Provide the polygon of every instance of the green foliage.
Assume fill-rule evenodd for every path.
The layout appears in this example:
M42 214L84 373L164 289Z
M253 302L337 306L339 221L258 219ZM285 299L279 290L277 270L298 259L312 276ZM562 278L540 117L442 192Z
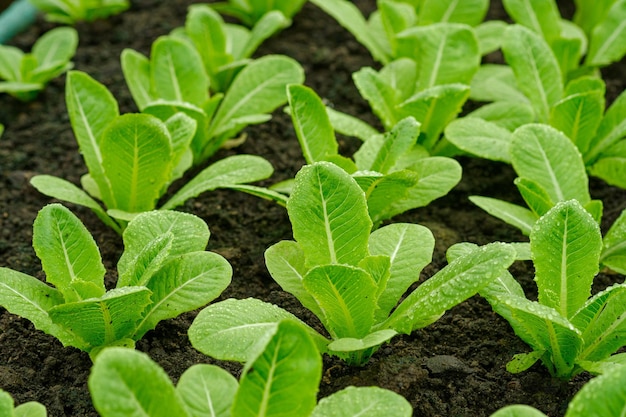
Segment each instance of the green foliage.
M504 0L503 4L508 13L516 23L523 25L539 35L547 42L557 59L564 75L571 73L581 72L608 65L621 59L626 53L626 0L606 0L591 2L576 0L576 13L572 22L562 19L555 0ZM585 68L580 68L581 62Z
M617 365L612 367L603 374L586 383L572 399L569 403L565 417L622 417L626 411L626 368L622 365ZM504 408L491 415L491 417L546 417L546 415L537 410L532 407L524 405L512 405Z
M89 22L121 13L130 7L130 2L127 0L29 0L33 5L43 12L48 21L62 23L71 25L80 21L85 21Z
M5 80L0 82L0 91L8 94L22 101L31 101L44 89L47 83L73 67L71 60L75 53L78 43L78 35L75 29L66 27L51 29L40 37L33 46L31 53L24 53L18 48L12 46L0 45L0 79Z
M578 200L599 224L603 210L601 200L592 200L588 190L588 181L582 157L572 142L560 132L550 126L538 124L527 124L515 130L512 134L507 152L510 156L510 161L518 176L514 182L527 206L523 207L515 204L487 197L475 196L470 197L471 201L492 215L521 230L525 235L529 235L537 220L558 203L572 199ZM605 237L600 261L602 265L620 273L626 270L626 212L623 212L610 228Z
M365 194L358 182L341 168L328 162L317 162L302 169L296 177L294 189L287 206L295 241L282 241L267 249L265 256L269 272L284 290L292 294L319 318L330 336L330 341L307 326L321 350L339 356L354 365L364 364L379 347L398 333L410 333L434 322L449 309L471 296L498 276L513 262L514 249L501 244L494 244L476 249L444 268L398 303L410 286L419 280L421 270L431 261L434 239L429 229L415 224L390 224L370 233L372 227ZM247 361L249 350L274 322L294 316L280 308L254 299L238 300L231 299L213 305L203 310L194 321L189 332L191 343L203 353L221 359Z
M310 164L321 161L326 161L336 163L353 176L366 195L369 214L375 225L398 214L413 208L425 206L435 199L447 194L461 179L461 167L455 160L444 157L429 157L422 147L416 144L421 126L410 116L400 121L385 134L379 134L375 131L367 132L368 136L361 147L354 155L354 161L338 154L338 146L331 120L322 101L310 88L299 85L290 85L287 90L292 119L306 162Z
M375 387L349 387L324 399L316 406L318 386L322 372L322 364L317 348L305 330L299 324L286 320L273 325L264 341L255 346L244 368L239 382L229 373L218 366L204 364L194 365L183 373L175 387L163 370L144 353L120 348L107 348L96 358L89 380L89 387L95 407L102 417L125 417L131 415L142 415L148 417L204 417L208 416L221 417L234 416L243 417L270 416L295 417L349 417L357 415L371 417L408 417L413 412L410 404L402 397L390 391Z
M227 0L229 1L212 3L210 7L220 12L237 18L247 26L252 27L264 18L270 13L275 12L280 12L287 21L288 26L292 17L300 11L306 0Z
M447 141L441 139L441 135L447 125L456 118L469 96L470 90L469 85L458 82L447 84L428 86L422 89L418 87L417 65L415 61L407 58L402 58L384 67L378 72L368 67L363 68L353 74L353 78L360 93L369 103L374 113L378 116L386 130L390 129L401 120L407 117L412 117L420 123L421 127L417 143L431 155L449 155L455 153L447 148Z
M197 121L182 112L174 112L164 121L149 114L131 114L119 115L117 102L106 88L83 72L72 71L67 76L66 101L73 130L89 172L81 179L82 189L65 180L47 175L39 175L32 178L31 183L42 193L61 200L88 207L104 222L120 234L126 226L127 222L139 213L153 210L172 182L180 178L193 164L192 142L197 128ZM273 168L264 158L250 155L235 155L217 161L200 172L167 201L162 204L161 209L171 209L204 192L218 188L238 188L243 184L267 178L272 174ZM108 210L103 209L97 200L101 201Z
M488 0L468 0L461 2L453 0L427 0L413 4L409 2L393 0L377 0L378 7L367 20L355 5L346 0L310 0L316 5L334 18L344 27L352 33L359 42L365 46L376 60L384 64L388 64L401 57L408 57L423 62L426 67L438 62L429 58L427 49L435 46L446 57L461 55L462 59L455 61L457 65L463 66L474 61L477 47L473 28L482 22L486 14L489 4ZM481 38L481 46L489 44L489 38ZM480 47L482 53L489 52L486 47ZM479 32L488 36L489 31Z
M209 237L209 230L204 222L193 215L170 211L153 211L139 215L130 223L123 236L125 250L117 265L118 280L115 288L107 291L104 285L105 270L95 241L77 217L61 205L53 204L45 207L39 212L33 227L33 246L42 264L48 285L36 278L7 268L0 268L0 305L12 313L28 319L39 329L57 338L66 346L73 346L89 353L92 358L105 346L134 346L135 342L160 321L203 306L219 296L230 282L232 270L227 261L219 255L204 251Z
M126 81L140 112L151 114L165 121L177 113L183 113L195 120L197 128L190 145L193 155L193 164L198 164L205 161L230 139L234 138L245 126L265 122L271 118L270 113L286 102L285 88L287 84L304 82L304 71L297 62L285 56L269 55L250 62L237 72L225 93L218 93L211 96L209 92L210 83L217 77L217 83L224 83L231 74L229 64L217 66L207 60L206 56L222 56L219 51L198 52L194 46L194 41L206 45L204 38L215 36L210 33L197 33L191 28L186 31L193 41L177 36L166 36L158 38L153 44L150 59L135 51L127 49L122 54L122 67ZM196 11L204 16L210 16L206 9L192 8L191 15Z
M618 283L591 297L591 285L598 270L603 243L598 223L575 199L557 204L537 221L530 234L530 250L535 269L538 292L538 301L527 300L521 287L509 274L505 274L481 291L494 310L508 321L517 335L531 347L532 352L517 354L507 366L508 370L515 373L526 370L539 359L554 377L569 379L584 370L594 370L603 362L611 362L610 356L626 343L624 336L624 305L626 294L626 286Z
M626 188L626 124L623 119L626 114L626 93L621 93L605 112L605 84L601 78L585 76L574 79L563 86L557 64L544 41L528 29L513 26L506 31L518 33L506 38L515 40L517 45L505 50L518 56L519 62L510 60L511 67L493 65L482 67L472 83L472 95L475 99L495 102L463 118L455 120L446 127L445 138L464 152L485 158L511 162L507 151L511 140L511 131L523 124L538 121L552 126L564 133L572 142L583 156L585 167L590 174L618 187ZM523 45L527 45L529 53L523 56L518 54ZM512 114L517 116L517 121L511 123ZM525 86L523 92L515 85Z
M0 390L0 416L5 417L47 417L47 411L44 405L34 401L25 403L15 407L14 405L14 401L10 394L1 389Z
M219 14L213 9L218 5L214 3L209 5L199 4L190 6L184 28L179 28L173 32L173 36L189 41L200 55L206 73L209 77L211 91L223 93L227 91L234 78L243 67L252 61L251 56L262 42L290 24L289 19L279 11L270 11L262 16L253 26L251 30L236 24L225 23ZM288 5L296 3L292 1Z
M470 84L480 65L481 54L493 48L485 38L479 38L477 31L469 24L476 24L482 20L488 3L482 0L462 2L452 1L426 2L420 10L425 14L418 17L415 7L406 3L389 0L381 0L377 11L366 21L355 6L343 0L314 0L313 2L329 13L350 30L369 49L373 56L384 64L380 72L366 66L353 74L354 81L362 97L366 99L386 130L391 129L401 120L411 116L421 123L421 131L417 142L432 155L451 155L456 151L445 141L441 140L441 134L446 126L455 118L470 95Z

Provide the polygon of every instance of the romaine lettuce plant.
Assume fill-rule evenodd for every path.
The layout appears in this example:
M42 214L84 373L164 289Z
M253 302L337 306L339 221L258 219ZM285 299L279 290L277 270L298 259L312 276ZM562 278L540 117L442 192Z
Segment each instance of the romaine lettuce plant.
M401 120L409 116L415 118L421 125L421 131L417 143L431 155L438 155L449 156L454 155L456 149L451 149L446 140L442 140L441 135L447 125L457 117L470 94L469 82L474 74L470 71L465 78L467 85L458 74L455 82L452 77L443 84L431 84L434 82L445 81L435 76L426 78L427 85L419 82L418 65L415 60L407 58L401 58L387 65L378 71L368 67L363 68L353 74L353 79L362 97L366 99L386 130L390 129ZM456 65L457 61L451 60L451 64ZM478 68L477 60L474 69ZM446 60L444 56L438 59ZM460 65L461 70L466 66Z
M416 47L436 48L441 47L440 53L447 49L443 56L453 52L463 57L455 62L463 66L468 64L462 61L474 61L473 44L467 44L468 30L474 38L473 28L482 22L486 14L489 4L489 0L467 0L462 2L453 0L429 0L413 2L390 0L377 0L377 9L366 19L355 5L346 0L310 0L316 5L330 15L355 36L355 38L369 50L374 59L386 65L399 57L408 57L419 60L426 66L438 65L436 61L429 61L425 58L421 59L422 50L417 51ZM481 52L488 53L492 23L477 32L485 36L485 41L481 43ZM471 45L471 54L466 46Z
M10 394L0 388L0 416L7 417L47 417L47 411L44 405L35 401L28 402L15 407L14 405L14 401Z
M267 338L256 346L244 368L239 382L227 371L215 365L202 364L194 365L184 372L175 387L162 368L143 353L123 348L107 348L96 359L88 381L94 405L102 417L137 415L149 417L201 417L254 416L317 417L327 416L344 417L360 416L375 417L407 417L412 415L412 408L404 398L394 392L376 387L349 387L317 402L316 396L322 372L322 363L315 344L299 324L283 320L268 331Z
M35 43L30 53L25 53L18 48L6 45L0 45L0 78L6 81L0 81L0 92L7 93L22 101L32 101L44 89L47 83L73 67L71 60L75 53L78 43L78 35L75 29L67 27L63 27L50 30L40 37Z
M574 396L569 403L564 417L622 417L626 411L626 367L622 366L615 366L602 375L598 376L584 385ZM546 415L532 407L525 405L512 405L503 408L490 416L493 417L547 417Z
M189 214L172 211L153 211L139 215L130 223L123 236L125 249L117 265L117 283L115 288L107 290L104 283L105 270L96 243L79 219L63 206L52 203L39 212L33 227L33 246L45 272L47 284L34 277L6 268L0 268L0 305L12 313L27 319L38 329L57 338L65 346L72 346L89 353L92 359L106 346L123 346L134 347L136 341L161 321L204 306L221 294L231 281L232 268L221 255L205 251L209 236L208 226L199 218Z
M461 167L454 159L443 157L429 157L422 147L416 144L420 131L420 124L410 116L397 122L386 134L379 134L375 131L366 132L368 136L361 147L354 155L354 161L338 154L338 146L331 120L322 101L311 88L300 85L290 85L288 89L288 98L292 119L306 162L310 164L321 161L332 162L340 166L354 177L365 193L370 217L375 225L407 210L428 205L431 201L448 193L461 180Z
M298 13L303 6L306 0L227 0L229 1L218 2L210 4L210 7L224 14L232 16L238 19L248 27L252 27L260 21L269 13L276 11L281 13L286 19L290 20L294 15Z
M45 16L48 21L57 22L71 25L79 21L86 21L90 22L95 20L104 18L121 13L130 7L130 2L127 0L29 0L34 6L45 13Z
M66 101L73 130L89 172L81 180L83 190L67 180L48 175L38 175L32 178L31 184L44 194L61 200L88 207L106 224L121 234L129 220L139 213L153 210L172 182L180 177L193 163L192 143L197 127L196 121L182 112L175 112L163 122L158 118L149 114L131 114L119 115L117 102L105 87L84 73L73 71L68 74L66 86ZM171 209L204 192L218 188L240 188L242 184L267 178L274 172L270 163L261 157L249 155L234 155L218 161L203 170L160 206L160 209ZM104 209L97 200L101 201L108 210Z
M327 162L319 162L305 167L297 174L295 185L287 204L295 241L282 241L269 248L265 254L266 264L271 275L285 291L289 292L318 317L330 336L330 340L308 327L321 350L341 357L352 365L363 365L379 347L398 333L410 334L413 330L432 324L449 309L471 296L506 270L515 257L515 249L503 244L493 244L478 248L448 265L398 303L410 286L418 281L421 271L431 260L434 243L432 233L425 227L415 224L390 224L370 233L372 226L364 191L355 179L338 166ZM225 360L247 361L250 347L276 322L284 318L297 320L293 315L276 306L254 299L237 300L229 299L204 309L195 319L189 331L189 337L195 348L210 356Z
M591 215L599 224L603 212L602 201L592 200L588 190L588 181L583 160L575 146L564 134L549 126L538 124L527 124L517 129L511 136L509 149L512 165L518 175L515 184L528 208L489 197L471 196L470 200L490 214L521 230L525 235L529 235L538 219L545 214L559 202L576 199ZM626 272L626 210L619 217L610 228L605 237L600 261L602 265L620 273Z
M334 17L357 37L384 66L380 71L365 67L353 74L354 81L361 95L366 99L387 131L402 119L412 115L422 126L418 143L433 155L450 155L452 151L440 137L445 126L457 116L470 93L469 85L480 65L481 54L495 47L485 44L494 43L480 38L472 26L481 22L489 2L483 0L459 1L427 1L420 5L390 0L378 1L378 10L366 21L355 6L345 0L314 0L313 2Z
M504 274L480 291L495 311L508 321L517 335L531 347L532 352L517 354L507 365L508 370L515 373L525 370L540 360L554 377L568 379L585 370L593 371L603 362L611 362L611 355L626 344L625 328L626 285L616 284L591 297L591 285L598 271L603 242L597 221L575 199L559 203L538 220L530 233L530 251L535 270L535 280L538 290L538 302L526 299L523 289L510 274Z
M213 9L217 4L199 4L190 6L184 27L174 30L172 35L190 41L200 55L205 70L210 80L210 90L215 93L227 91L234 78L243 67L252 61L251 56L262 42L290 24L290 20L278 11L270 11L264 15L253 25L251 30L239 25L224 22L221 16ZM296 3L292 1L288 4Z
M490 75L491 79L485 81L496 87L493 91L505 92L506 97L481 109L466 117L455 120L446 127L445 134L446 139L457 147L473 155L495 160L511 162L507 150L509 144L511 128L537 120L550 125L565 133L576 146L583 157L588 173L620 188L626 188L626 124L623 119L626 114L626 92L620 94L605 112L605 84L599 77L581 77L568 83L564 92L550 93L537 84L534 90L530 89L523 94L503 84L516 81L513 77L503 75L508 71L507 67L491 67L495 71ZM536 73L538 77L544 77L543 85L553 87L559 85L559 77L553 72L554 77L545 76L551 72L541 70ZM523 78L523 74L529 74L526 69L520 73L517 83L528 87L533 80ZM541 103L530 103L529 97L549 97L553 97ZM511 124L512 115L517 119Z
M554 54L564 75L569 79L579 73L588 72L598 67L605 66L618 61L626 54L626 27L623 23L626 19L626 0L617 0L589 2L576 0L576 12L573 23L561 18L556 2L552 0L533 1L525 0L504 0L503 4L507 12L516 23L523 25L537 33L548 43ZM580 68L581 62L584 68Z
M304 82L303 68L294 60L285 56L269 55L252 61L237 73L225 94L210 95L209 90L211 79L206 72L202 57L190 41L172 36L164 36L153 42L150 59L135 51L127 49L122 54L122 69L133 98L141 112L154 115L164 121L177 113L184 113L196 121L197 127L190 146L193 153L193 161L196 165L205 161L230 139L234 138L246 126L267 121L271 118L270 113L287 101L285 90L287 84ZM209 35L205 33L198 36L205 37Z

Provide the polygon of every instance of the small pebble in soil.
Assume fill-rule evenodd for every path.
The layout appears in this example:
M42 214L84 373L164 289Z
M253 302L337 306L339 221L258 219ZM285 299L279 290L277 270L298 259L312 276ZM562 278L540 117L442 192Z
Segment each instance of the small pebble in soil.
M433 374L441 374L449 372L453 372L469 374L475 372L475 370L468 366L462 361L454 356L448 355L438 355L425 359L424 363L427 369Z

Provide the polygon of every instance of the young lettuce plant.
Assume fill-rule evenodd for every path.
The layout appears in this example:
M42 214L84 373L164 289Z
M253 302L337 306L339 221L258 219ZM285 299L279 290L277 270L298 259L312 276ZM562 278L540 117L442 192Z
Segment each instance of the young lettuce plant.
M460 112L470 93L469 82L471 75L466 78L467 83L463 83L461 78L442 84L419 84L418 77L418 65L415 60L407 58L401 58L387 65L378 71L368 67L363 68L353 74L353 79L362 97L367 100L374 113L380 120L385 130L389 130L401 120L407 117L412 117L421 123L421 131L417 143L431 155L451 156L455 154L456 149L451 149L449 143L441 137L445 127L455 119ZM427 79L428 83L437 82L437 77ZM456 62L452 59L450 63Z
M306 162L310 164L321 161L332 162L340 166L354 178L365 193L370 217L375 225L407 210L428 205L432 201L448 193L461 180L461 167L455 160L445 157L429 157L422 147L416 144L421 125L411 117L401 120L385 134L380 134L373 130L363 130L368 137L360 148L354 155L354 161L339 155L337 142L331 120L322 101L312 89L301 85L289 85L287 92L292 119Z
M75 53L78 42L78 35L75 29L67 27L63 27L50 30L40 37L33 46L31 53L25 53L18 48L12 46L0 45L0 78L6 81L0 81L0 91L8 94L22 101L32 101L44 89L47 83L73 67L71 60Z
M461 28L460 24L472 28L476 27L477 34L481 34L481 52L486 53L491 49L497 49L497 44L491 47L494 24L490 23L483 28L481 24L489 7L489 0L469 0L461 2L453 0L398 1L394 0L377 0L377 9L366 19L355 5L346 0L312 0L310 1L330 15L355 36L358 41L368 49L374 59L385 65L401 57L417 58L414 47L417 39L433 42L432 47L442 35L450 40L457 36L456 42L465 35L454 30ZM472 58L468 53L456 63L464 65L463 61ZM432 66L434 62L422 61ZM449 44L444 47L450 48Z
M197 126L195 120L181 112L174 113L164 121L149 114L131 114L119 115L118 104L107 88L82 72L73 71L68 74L66 86L66 101L73 130L89 172L81 178L82 189L67 180L48 175L37 175L32 178L31 184L44 194L61 200L88 207L108 226L121 233L132 218L139 213L153 210L172 182L180 177L193 165L192 143ZM204 192L218 188L237 188L246 183L268 178L274 172L270 163L261 157L249 155L235 155L220 160L204 169L158 208L171 209ZM101 201L108 210L104 209L97 200Z
M626 92L622 93L605 112L605 85L601 78L588 76L579 77L564 84L556 57L544 40L531 30L519 25L512 25L505 31L503 45L505 58L510 66L487 65L482 67L473 80L471 98L481 101L495 101L484 109L480 109L469 117L458 119L450 123L445 130L445 138L458 148L471 154L486 158L509 162L507 148L512 128L534 121L551 125L566 134L582 154L588 172L612 185L626 188L626 124L623 119L626 112Z
M45 13L46 20L66 24L72 25L80 21L85 21L89 22L121 13L130 7L130 2L127 0L29 0L32 4L40 10Z
M223 2L210 3L210 7L221 13L237 18L244 24L249 27L253 27L269 13L276 11L281 13L289 22L300 10L303 6L306 0L230 0Z
M555 0L532 1L522 0L504 0L503 4L507 12L515 22L529 28L542 37L549 45L553 52L566 79L570 79L582 73L591 72L598 68L619 61L626 53L626 28L623 23L626 19L626 0L614 0L594 2L576 1L576 13L574 17L574 22L562 19Z
M569 403L564 417L622 417L626 411L626 367L622 366L614 366L604 374L596 377L584 385L574 396ZM493 417L548 417L535 408L525 405L512 405L503 408L490 416Z
M239 71L224 94L218 93L211 96L209 90L211 79L206 73L202 57L190 41L173 36L159 37L153 44L150 59L135 51L127 49L122 54L122 67L126 81L136 104L142 113L152 114L165 121L177 113L183 113L195 120L197 127L190 146L193 153L193 164L197 165L205 161L230 139L234 138L246 126L265 122L271 118L270 113L286 102L285 88L288 84L304 82L303 68L294 60L285 56L269 55L252 61Z
M204 417L251 416L318 417L328 416L343 417L361 416L374 417L408 417L412 415L412 407L404 398L394 392L376 387L349 387L321 400L317 406L317 392L322 373L322 363L317 348L306 331L298 324L283 320L268 331L267 338L256 346L242 372L239 382L227 371L215 365L202 364L194 365L184 372L175 387L162 368L142 352L120 348L107 348L96 359L90 375L88 385L95 407L102 417L141 415L148 417Z
M47 284L34 277L6 268L0 268L0 306L32 322L36 328L55 337L65 346L72 346L89 353L92 360L105 346L121 346L134 347L136 341L161 321L201 307L218 297L231 281L232 268L222 256L205 251L210 234L207 225L199 218L189 214L172 211L154 211L138 215L129 225L123 235L125 249L117 265L118 280L115 288L107 290L104 283L105 270L96 243L79 219L63 206L52 203L39 212L33 227L33 246L45 272Z
M414 330L432 324L449 309L471 296L505 271L515 258L514 248L503 244L494 244L479 248L448 265L398 303L410 286L419 280L420 272L431 260L434 243L432 233L425 227L415 224L390 224L370 233L372 222L369 216L365 194L356 180L341 168L327 161L305 166L297 175L294 188L287 205L295 241L282 241L270 247L265 254L266 264L271 275L284 290L292 294L308 309L318 317L330 336L330 340L306 326L321 350L340 357L352 365L363 365L380 346L398 333L410 334ZM219 359L245 362L249 357L249 350L268 328L281 319L297 320L293 315L278 307L255 299L229 299L204 309L195 319L189 331L190 339L195 348L208 355Z
M0 388L0 416L7 417L47 417L47 411L44 405L35 401L28 402L15 407L14 405L14 401L10 394Z
M530 251L535 270L535 280L538 290L538 302L526 299L523 289L510 274L504 274L480 291L495 311L508 321L517 335L531 347L532 352L517 354L507 365L507 370L514 373L522 372L540 360L553 376L563 379L569 379L584 370L594 371L606 363L612 363L611 355L626 344L624 319L626 302L626 286L618 283L591 297L591 286L598 271L603 242L597 221L575 199L559 203L538 220L530 233Z
M549 126L538 124L527 124L515 130L508 141L509 145L510 161L518 176L514 182L528 208L489 197L471 196L470 200L490 214L521 230L525 235L529 235L538 219L545 214L559 202L574 199L578 201L594 218L599 223L603 212L602 201L592 200L588 190L588 179L582 158L576 147L564 134ZM605 237L601 258L602 265L620 273L626 272L626 210L619 217L610 228Z
M253 25L251 30L236 24L225 23L221 16L214 9L217 4L198 4L190 6L184 27L176 29L172 35L189 41L199 53L206 72L210 80L210 90L215 93L223 93L228 90L234 78L243 67L252 61L251 56L264 41L279 31L290 25L290 20L278 10L268 11ZM292 1L288 4L296 3Z

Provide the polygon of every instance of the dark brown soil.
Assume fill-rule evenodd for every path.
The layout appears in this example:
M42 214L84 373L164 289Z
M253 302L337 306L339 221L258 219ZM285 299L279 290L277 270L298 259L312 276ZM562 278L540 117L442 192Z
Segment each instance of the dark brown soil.
M514 403L531 404L550 416L562 416L570 399L589 377L584 374L567 383L552 379L545 369L537 365L518 375L509 374L504 367L513 354L529 350L479 296L452 309L438 322L409 336L398 336L378 351L366 367L352 369L337 359L325 357L320 396L326 396L349 385L377 385L400 393L414 406L414 416L488 416L502 406ZM37 212L51 200L35 191L27 182L34 174L50 173L77 183L85 169L70 128L64 104L64 77L54 80L35 102L23 104L5 95L0 96L0 120L7 128L0 142L0 265L43 278L40 264L31 246L32 224ZM255 297L281 305L313 325L316 319L273 282L263 263L263 250L279 240L292 238L286 211L273 203L235 192L219 191L200 196L180 208L204 218L213 233L208 247L229 259L235 271L232 284L221 297ZM86 385L91 363L87 354L72 348L64 348L53 338L35 330L29 322L0 309L0 387L12 394L18 404L34 399L46 405L50 416L96 416ZM289 55L301 62L307 73L307 83L334 107L373 123L377 123L351 81L351 73L364 66L376 66L365 49L330 18L310 4L294 20L294 25L264 45L258 54L277 53ZM401 215L393 221L420 223L432 229L437 242L433 263L422 273L425 280L445 264L444 251L455 242L467 241L482 244L494 241L516 241L525 239L519 232L490 217L468 201L468 195L486 195L519 202L513 183L514 172L506 165L461 157L464 173L463 180L449 195L425 207ZM148 55L151 43L158 37L183 24L189 0L135 0L132 9L107 21L79 25L80 43L74 66L107 85L119 101L122 113L136 111L125 85L118 60L122 48L131 48ZM270 123L246 129L250 139L236 151L220 151L216 159L235 152L261 155L272 162L276 170L272 182L292 177L304 163L289 118L278 110ZM196 313L189 313L157 325L137 346L160 364L175 381L190 365L201 362L216 363L193 349L185 334ZM121 238L106 227L88 210L71 206L97 240L111 280L115 280L115 265L122 251ZM592 180L592 194L605 203L604 232L626 205L626 192ZM626 61L606 69L609 101L625 88ZM50 25L42 21L12 42L26 50ZM512 270L530 295L535 292L530 263L517 263ZM354 1L367 14L375 8L375 0ZM600 275L598 286L605 286L624 277ZM502 17L502 6L494 0L489 17ZM241 368L238 364L219 363L237 376ZM354 148L354 140L341 138L346 153ZM571 2L563 0L562 8L571 12Z

